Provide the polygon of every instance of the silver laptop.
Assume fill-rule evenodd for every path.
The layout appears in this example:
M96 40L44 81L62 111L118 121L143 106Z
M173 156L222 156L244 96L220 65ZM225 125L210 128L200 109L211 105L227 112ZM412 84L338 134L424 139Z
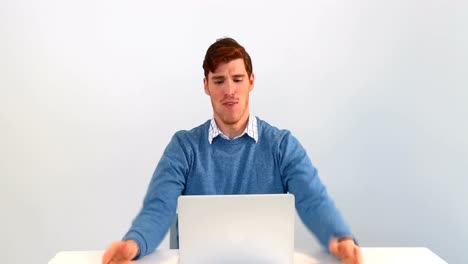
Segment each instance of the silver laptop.
M294 249L294 196L290 194L268 194L264 195L213 195L191 196L180 196L178 200L179 250L179 264L211 264L216 263L228 264L232 263L279 264L292 264Z

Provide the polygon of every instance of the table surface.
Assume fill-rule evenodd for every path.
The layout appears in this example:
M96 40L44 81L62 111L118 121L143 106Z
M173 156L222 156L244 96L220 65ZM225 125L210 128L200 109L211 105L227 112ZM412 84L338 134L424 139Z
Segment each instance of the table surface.
M448 264L427 248L421 247L362 247L362 251L365 264ZM47 264L100 264L103 251L64 251L57 253L55 257L50 260ZM147 256L133 263L141 264L178 264L178 250L171 250L159 249ZM324 252L320 252L316 254L310 255L299 252L294 252L294 264L336 264L340 263L339 261Z

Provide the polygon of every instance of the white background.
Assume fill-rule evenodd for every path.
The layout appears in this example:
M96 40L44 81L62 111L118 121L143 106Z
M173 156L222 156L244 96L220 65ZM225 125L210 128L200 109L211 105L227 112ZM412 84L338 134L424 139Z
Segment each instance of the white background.
M102 250L112 241L122 237L139 209L150 178L162 152L174 132L199 125L212 116L209 98L203 93L201 64L206 50L218 37L232 36L246 47L253 59L256 86L251 95L252 112L276 126L289 129L301 142L318 168L323 181L363 246L426 246L450 263L464 263L468 241L468 121L468 10L466 1L405 0L387 1L174 1L64 1L0 0L0 246L3 263L45 263L60 250ZM316 247L314 239L302 226L297 226L296 247L308 251ZM167 239L161 246L168 247Z

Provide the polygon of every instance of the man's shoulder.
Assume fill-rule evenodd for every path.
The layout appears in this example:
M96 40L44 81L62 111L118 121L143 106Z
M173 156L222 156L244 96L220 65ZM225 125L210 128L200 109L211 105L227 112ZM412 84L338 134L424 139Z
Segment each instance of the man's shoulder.
M259 141L261 140L265 144L279 149L281 153L287 152L291 153L299 149L304 149L300 143L294 135L287 129L282 129L275 126L271 125L265 121L258 119L259 132L260 136Z
M271 136L276 137L282 137L286 135L290 134L290 131L286 129L279 128L276 126L272 125L266 121L261 119L262 118L257 117L257 121L259 132L262 136L267 136L267 137Z
M184 140L192 141L194 140L198 140L201 138L206 138L207 141L207 135L210 123L210 120L209 120L189 130L181 130L177 131L174 135L174 137Z

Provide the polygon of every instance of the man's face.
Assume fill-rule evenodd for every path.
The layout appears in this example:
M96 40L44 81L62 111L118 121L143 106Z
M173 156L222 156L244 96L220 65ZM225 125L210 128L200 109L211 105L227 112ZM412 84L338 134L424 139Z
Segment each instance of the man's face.
M209 72L208 77L204 79L204 85L205 93L210 96L214 113L214 116L219 126L225 125L234 126L237 124L241 124L247 120L249 115L249 93L254 89L254 73L249 77L246 71L243 59L236 59L226 63L220 64L214 72ZM220 121L224 124L219 124Z

